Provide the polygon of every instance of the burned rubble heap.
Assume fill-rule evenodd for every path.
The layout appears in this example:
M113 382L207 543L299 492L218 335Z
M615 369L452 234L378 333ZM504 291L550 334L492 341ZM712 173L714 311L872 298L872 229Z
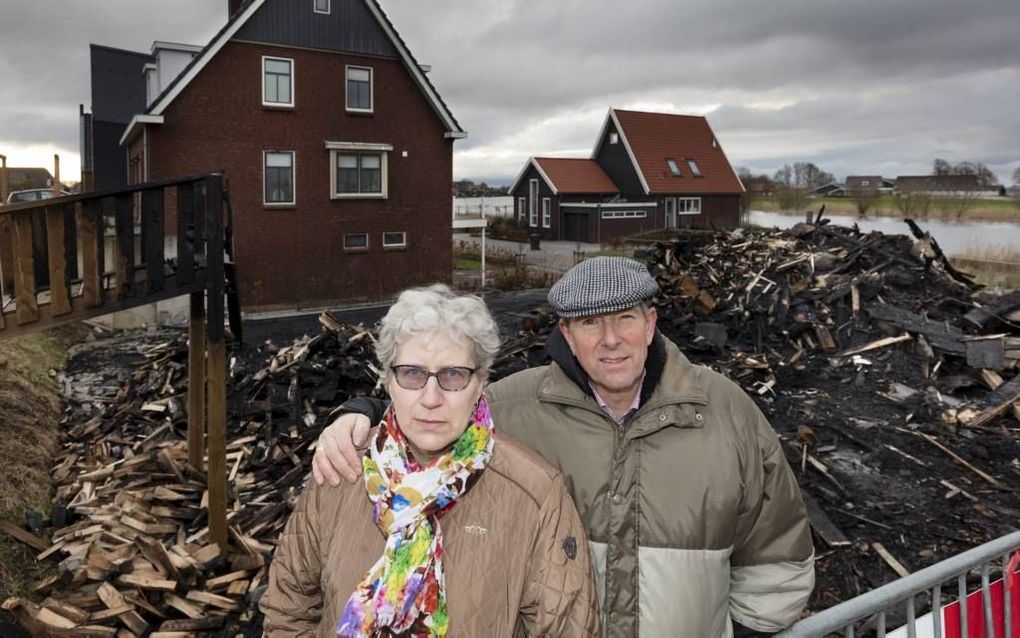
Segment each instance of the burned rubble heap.
M38 559L57 562L56 572L34 588L45 599L41 605L19 598L3 603L33 635L151 636L204 635L261 635L261 617L255 605L267 582L268 565L278 537L309 472L310 450L331 410L353 394L379 394L370 332L342 324L322 315L323 332L279 349L271 344L243 350L230 359L227 447L229 549L224 552L208 540L204 506L206 477L187 463L187 343L181 331L134 334L87 344L72 358L63 379L66 402L63 451L51 473L57 492L50 521L32 512L26 529L5 522L1 529L36 549Z
M660 328L695 362L711 366L737 381L758 403L776 429L805 496L815 535L818 583L809 608L819 610L1012 530L1020 519L1018 426L1020 391L1020 295L982 296L947 274L946 262L917 252L909 238L806 223L787 231L692 234L648 252L649 265L663 288L656 300ZM98 636L148 632L259 633L257 598L264 588L274 544L309 473L312 446L333 409L351 395L380 394L369 330L344 324L324 313L321 332L278 349L271 343L241 348L231 358L228 398L228 504L231 545L225 552L209 542L202 507L206 477L186 463L187 347L181 332L165 331L88 344L72 359L65 377L65 447L51 475L58 489L51 521L30 515L27 527L4 522L1 530L36 548L39 559L57 562L55 574L37 586L42 605L15 598L4 604L28 627ZM548 312L537 308L519 333L505 341L493 378L542 362L545 337L555 324Z

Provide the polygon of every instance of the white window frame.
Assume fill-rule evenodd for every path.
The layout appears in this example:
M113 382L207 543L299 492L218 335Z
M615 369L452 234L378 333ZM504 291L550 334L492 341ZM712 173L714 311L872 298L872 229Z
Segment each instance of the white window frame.
M618 133L614 131L609 133L609 144L618 144L619 142L619 135Z
M677 200L677 216L690 215L697 215L701 214L701 197L679 197Z
M529 180L529 227L538 227L538 196L539 186L537 177Z
M672 176L678 177L682 177L682 173L679 167L679 165L674 158L666 158L667 166Z
M551 228L551 199L548 197L544 197L542 200L542 224L543 228Z
M296 152L288 150L264 150L263 153L262 189L263 193L263 206L294 206L296 203ZM291 157L291 178L292 196L290 201L282 202L271 202L267 201L267 169L269 168L267 163L269 154L289 154Z
M388 250L407 248L407 235L406 231L384 231L382 235L382 245L384 249L390 249ZM389 234L397 234L401 235L402 240L398 243L387 243L386 236Z
M644 210L603 210L601 214L601 219L619 219L642 218L646 218L648 213Z
M694 177L704 177L697 162L695 158L685 158L688 167Z
M518 196L518 219L522 221L526 218L527 214L527 197L523 196Z
M261 72L262 94L262 105L265 106L281 108L292 108L295 106L296 86L295 75L295 64L294 59L274 56L262 56ZM290 102L273 102L267 101L266 94L266 61L286 61L290 66Z
M342 239L342 247L345 252L368 252L370 248L370 234L367 232L351 232L349 233L344 233ZM347 246L347 238L352 236L364 236L365 240L365 246Z
M347 142L331 142L327 141L325 145L329 151L330 193L330 199L388 199L388 158L393 149L392 145L386 144ZM357 193L342 193L338 191L339 186L338 173L338 159L341 154L378 154L381 158L380 166L381 176L381 192Z
M331 12L331 0L325 0L325 10L323 11L318 9L319 0L313 0L313 12L317 14L322 14L329 15Z
M356 65L346 65L344 76L344 89L345 107L347 112L358 113L374 113L374 69L371 67ZM352 70L364 70L369 72L369 108L350 107L349 84L349 72Z

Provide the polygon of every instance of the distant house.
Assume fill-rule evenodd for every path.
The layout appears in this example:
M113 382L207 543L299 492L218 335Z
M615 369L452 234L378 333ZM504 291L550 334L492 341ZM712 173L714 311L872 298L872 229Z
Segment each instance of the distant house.
M7 179L8 193L16 191L23 190L46 188L51 188L54 183L53 177L49 170L45 168L29 167L7 167Z
M870 175L868 176L855 176L847 176L845 183L845 192L848 196L855 197L878 197L883 188L883 181L881 176Z
M510 188L516 217L546 239L599 242L658 228L699 227L734 227L739 221L739 199L744 190L705 117L609 109L590 159L530 157Z
M937 197L996 196L1003 194L1003 188L999 185L983 185L977 175L924 175L922 176L898 176L896 182L896 191L901 194L923 194Z
M233 208L238 285L242 305L247 311L325 306L337 302L385 298L408 286L451 279L452 144L465 133L375 0L228 0L229 20L203 48L157 42L151 52L134 60L133 92L140 86L146 101L131 114L118 140L131 183L213 171L225 174ZM93 88L96 92L97 70L93 65Z

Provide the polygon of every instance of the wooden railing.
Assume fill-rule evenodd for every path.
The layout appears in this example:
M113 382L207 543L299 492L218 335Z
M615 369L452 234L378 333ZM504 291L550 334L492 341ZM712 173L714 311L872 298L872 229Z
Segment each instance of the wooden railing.
M224 307L225 277L224 250L229 246L224 221L227 210L222 174L210 174L134 185L128 188L90 192L0 207L0 339L79 320L145 305L186 294L190 296L190 315L188 435L189 463L203 470L203 455L208 454L209 539L227 547L225 456L226 391L225 380ZM174 224L168 224L168 211L174 212Z

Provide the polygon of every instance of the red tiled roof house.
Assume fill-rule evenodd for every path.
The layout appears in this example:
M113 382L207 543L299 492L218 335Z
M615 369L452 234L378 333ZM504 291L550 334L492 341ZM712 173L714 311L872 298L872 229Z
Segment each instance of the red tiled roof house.
M146 110L130 119L120 143L127 151L131 181L148 181L212 171L225 174L233 207L238 286L245 311L327 306L336 302L385 298L408 286L451 279L452 143L466 135L375 0L230 0L230 21L156 96L150 95Z
M739 222L739 200L743 188L705 117L610 109L589 159L533 157L529 159L510 189L517 217L547 239L592 242L599 242L658 228L698 227L733 227Z

